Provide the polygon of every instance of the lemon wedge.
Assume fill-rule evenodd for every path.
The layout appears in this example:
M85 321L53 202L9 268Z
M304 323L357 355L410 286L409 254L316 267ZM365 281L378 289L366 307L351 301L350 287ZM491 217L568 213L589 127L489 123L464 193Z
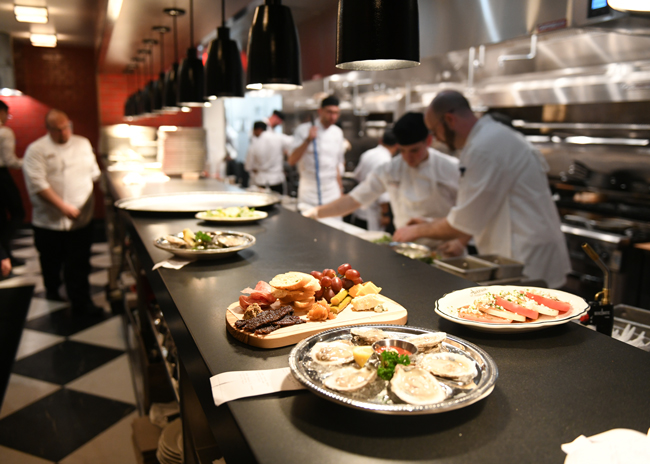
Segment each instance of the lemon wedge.
M363 368L370 357L374 352L372 346L358 346L353 348L353 356L355 361L359 366Z

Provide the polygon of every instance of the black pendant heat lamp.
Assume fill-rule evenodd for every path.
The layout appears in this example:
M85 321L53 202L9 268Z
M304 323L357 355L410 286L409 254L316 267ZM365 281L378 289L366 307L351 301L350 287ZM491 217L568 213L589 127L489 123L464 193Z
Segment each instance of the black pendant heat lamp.
M213 100L219 97L244 97L243 70L239 49L236 42L230 38L230 29L225 26L225 0L222 0L222 26L217 29L217 38L211 42L208 52L208 56L205 67L205 95L209 100Z
M151 105L151 97L148 85L146 81L146 69L147 65L145 62L144 67L145 68L141 73L144 79L144 85L139 92L139 97L140 101L139 110L138 114L143 117L147 117L151 115L152 110ZM145 55L151 52L146 49L140 49L137 53ZM143 58L143 63L145 60Z
M339 0L338 7L336 67L340 69L375 71L414 67L419 65L419 25L417 0Z
M248 47L247 89L259 89L266 88L278 90L290 90L302 88L300 48L297 32L290 9L282 5L280 0L265 0L265 4L257 6L249 32Z
M131 121L136 114L137 110L135 106L135 101L133 95L129 95L125 101L124 108L124 117L127 121ZM124 72L126 76L127 84L127 89L131 88L131 81L130 76L134 75L134 69L132 65L128 65Z
M140 88L140 63L144 60L139 56L135 56L132 60L134 64L135 77L136 85L136 91L131 95L134 112L133 119L139 119L144 111L143 104L140 92L138 89Z
M143 43L149 47L147 51L148 62L149 68L149 75L150 81L146 84L146 88L149 96L150 109L147 115L150 116L154 116L154 99L155 83L154 79L155 77L153 55L153 48L159 42L156 40L151 38L143 39Z
M180 109L177 98L179 61L178 57L177 24L177 17L184 15L186 11L176 8L166 8L163 13L170 15L173 19L174 52L174 62L168 71L165 76L163 99L163 110L168 111L179 111Z
M153 112L159 114L163 112L164 82L165 82L164 63L164 34L170 31L170 28L166 26L154 26L152 29L160 34L160 38L159 42L160 46L160 69L159 78L154 82L153 93L153 99L152 106Z
M197 50L194 46L193 23L193 0L190 0L190 48L188 48L186 57L181 63L178 74L178 93L177 98L179 106L203 106L205 102L204 93L204 70L202 61L197 56Z

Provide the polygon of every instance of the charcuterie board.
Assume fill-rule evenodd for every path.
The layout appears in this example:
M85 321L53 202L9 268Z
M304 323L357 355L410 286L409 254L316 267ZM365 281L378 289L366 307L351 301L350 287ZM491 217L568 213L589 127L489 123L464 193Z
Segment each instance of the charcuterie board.
M407 310L396 302L382 295L378 295L385 301L384 306L387 310L383 312L365 311L352 311L351 306L340 312L335 319L323 321L309 321L306 316L308 311L296 311L296 315L304 319L307 323L281 328L266 335L258 335L236 329L234 325L237 320L241 319L242 315L238 314L239 302L232 303L226 312L226 326L229 333L238 340L249 345L268 349L292 345L308 337L323 331L349 325L380 324L406 324L408 316Z

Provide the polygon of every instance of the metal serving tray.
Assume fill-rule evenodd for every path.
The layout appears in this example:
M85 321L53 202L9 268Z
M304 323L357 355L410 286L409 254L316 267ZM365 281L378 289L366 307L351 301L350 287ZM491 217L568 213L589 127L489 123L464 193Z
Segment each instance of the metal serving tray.
M524 264L518 261L495 254L489 255L477 255L476 258L499 266L494 271L492 278L493 280L509 279L521 276L523 270Z
M316 343L351 339L350 330L356 326L346 326L325 331L302 340L294 347L289 356L289 366L294 377L309 390L326 399L345 406L370 412L392 415L414 415L440 413L465 407L484 399L493 391L498 375L497 365L485 351L473 344L458 337L447 334L442 347L444 351L454 352L468 357L476 363L477 373L471 384L459 386L450 381L439 379L450 391L450 395L441 402L422 405L417 405L394 402L388 391L387 382L378 378L358 392L338 392L324 386L323 381L331 372L321 372L313 366L310 351ZM436 331L424 328L394 325L376 324L363 327L381 329L389 334L390 338L394 338L407 340L411 337Z
M264 207L274 205L280 201L280 196L263 192L239 192L213 191L211 192L187 192L142 196L122 199L115 202L115 207L129 211L167 213L193 213L232 206Z
M465 257L447 258L434 260L434 265L439 268L451 273L475 282L492 280L494 271L499 267L495 264L469 256Z

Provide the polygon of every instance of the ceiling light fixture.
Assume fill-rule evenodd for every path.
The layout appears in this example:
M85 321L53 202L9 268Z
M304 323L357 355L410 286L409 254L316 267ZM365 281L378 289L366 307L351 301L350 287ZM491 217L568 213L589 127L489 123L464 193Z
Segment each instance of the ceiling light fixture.
M181 16L185 14L185 10L174 8L166 8L163 13L170 15L173 19L174 52L174 62L165 76L163 110L168 111L179 111L180 107L177 102L178 73L179 65L177 35L177 17Z
M414 67L419 65L419 25L417 0L338 0L336 67L340 69L374 71Z
M137 52L142 55L148 55L142 60L148 62L143 65L142 75L144 78L144 84L139 92L141 104L140 109L140 115L143 116L148 117L152 115L152 97L149 85L146 81L147 81L147 65L150 69L150 58L151 50L147 49L141 49Z
M152 108L154 113L162 113L163 111L165 78L164 67L164 34L170 31L170 28L166 26L154 26L152 29L160 34L160 71L158 80L154 81L153 92L153 99Z
M205 75L206 85L205 96L209 99L215 99L218 97L244 97L243 71L240 53L236 42L230 38L230 30L225 24L225 0L222 0L222 26L217 29L217 38L211 42L208 52L208 56L205 67Z
M611 8L621 11L638 12L650 12L650 2L647 0L608 0L607 2Z
M141 72L140 67L140 63L145 60L139 56L137 56L131 59L135 64L136 90L132 96L134 101L133 106L135 110L134 119L138 119L144 115L144 104L142 100L142 95L140 90L138 90L140 87L140 76Z
M57 46L57 38L55 34L30 34L30 41L32 46L39 47L48 47L52 48Z
M178 104L182 106L203 106L205 101L204 96L204 70L202 61L197 57L197 50L194 46L193 19L193 0L190 0L190 48L188 48L186 57L181 63L178 74L178 94L177 96Z
M15 19L19 22L34 23L38 23L43 24L48 22L48 11L46 7L42 7L24 6L14 5L14 11Z
M249 32L248 46L247 89L258 90L264 88L279 90L290 90L302 88L300 48L297 32L290 9L282 5L280 0L265 0L265 4L257 6Z

